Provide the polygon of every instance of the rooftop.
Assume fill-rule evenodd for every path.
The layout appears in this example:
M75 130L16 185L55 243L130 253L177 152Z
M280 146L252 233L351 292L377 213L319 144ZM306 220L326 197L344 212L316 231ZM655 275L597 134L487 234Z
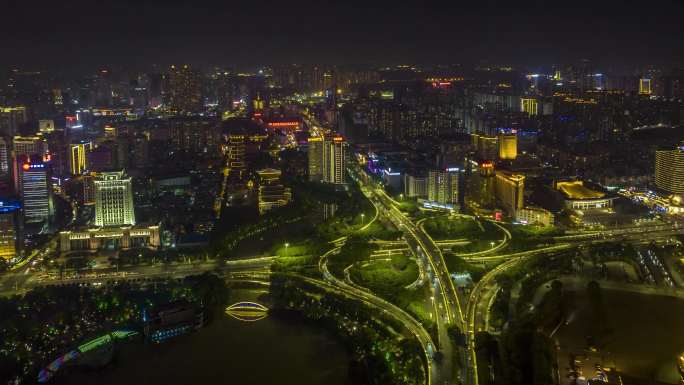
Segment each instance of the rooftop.
M567 198L572 199L597 199L602 198L606 195L602 192L592 190L584 186L582 181L570 181L566 182L558 182L555 187L564 194Z

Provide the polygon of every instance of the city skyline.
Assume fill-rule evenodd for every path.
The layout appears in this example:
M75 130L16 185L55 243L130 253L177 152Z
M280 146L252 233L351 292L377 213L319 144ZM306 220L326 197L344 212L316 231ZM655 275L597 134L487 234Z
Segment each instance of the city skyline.
M2 10L0 53L0 384L113 384L492 385L684 384L684 244L684 57L681 1L469 2L220 2L79 0L41 4L11 0Z

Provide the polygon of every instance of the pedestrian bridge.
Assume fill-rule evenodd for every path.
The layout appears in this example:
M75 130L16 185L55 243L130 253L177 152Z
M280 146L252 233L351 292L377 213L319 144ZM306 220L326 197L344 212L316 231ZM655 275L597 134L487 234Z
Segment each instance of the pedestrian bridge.
M266 317L268 313L269 309L265 306L261 304L254 302L238 302L227 307L225 311L226 314L238 320L246 322L252 322L260 320Z

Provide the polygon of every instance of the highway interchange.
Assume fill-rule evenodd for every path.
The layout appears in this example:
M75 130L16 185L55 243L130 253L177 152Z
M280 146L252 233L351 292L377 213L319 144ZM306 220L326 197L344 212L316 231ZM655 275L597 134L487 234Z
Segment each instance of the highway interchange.
M397 202L385 193L384 189L373 184L365 175L357 174L363 193L373 203L375 214L364 229L380 217L386 218L402 231L404 240L413 254L426 262L428 279L433 289L433 306L437 329L437 342L433 340L422 324L403 310L368 291L354 286L332 275L327 268L328 257L335 254L346 240L345 236L334 241L335 248L322 255L319 261L319 270L323 279L301 277L310 283L362 302L385 313L398 320L413 334L422 345L428 366L428 384L454 384L459 383L478 384L474 337L476 332L488 330L489 309L498 289L495 278L527 258L542 254L554 254L576 247L582 247L617 240L646 243L684 233L678 223L650 225L614 230L597 231L557 237L555 245L523 252L504 254L506 244L512 235L502 227L506 235L502 241L489 250L462 256L470 262L502 262L480 279L467 296L457 290L451 278L439 246L422 227L423 221L414 222L401 211ZM20 294L39 286L75 284L102 284L112 281L130 280L142 282L165 278L177 278L205 272L217 272L232 280L237 279L264 283L268 281L273 256L248 259L130 267L77 276L46 277L44 273L32 271L30 263L22 263L20 267L0 276L0 295ZM466 335L466 346L457 346L448 334L449 327L456 327ZM444 358L437 364L432 358L433 352L438 349ZM457 357L461 357L463 361L457 363Z

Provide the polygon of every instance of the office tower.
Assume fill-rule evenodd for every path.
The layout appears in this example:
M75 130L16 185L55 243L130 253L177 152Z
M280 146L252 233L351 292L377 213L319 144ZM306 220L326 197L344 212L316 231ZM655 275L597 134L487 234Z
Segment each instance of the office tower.
M131 178L125 175L123 171L105 172L99 174L94 181L95 189L95 225L101 227L110 226L131 225L135 225L135 219Z
M480 134L473 134L473 141L476 147L477 151L477 156L482 160L493 160L497 159L499 152L498 141L497 137Z
M83 205L91 205L95 204L95 184L94 182L96 177L96 173L91 173L82 177L83 189Z
M8 179L10 172L10 151L9 146L7 141L4 137L0 137L0 179Z
M85 172L87 167L86 154L86 144L82 143L75 144L71 144L68 146L69 150L69 170L72 175L79 175Z
M657 150L655 156L655 185L659 188L671 194L684 194L684 145L672 150Z
M200 112L203 106L201 77L199 73L191 68L187 65L181 66L171 66L168 74L167 105L172 112L182 114L196 112Z
M4 201L0 201L0 259L4 259L8 260L14 258L17 254L17 232L18 224L17 215L19 212L21 206L19 202L2 200Z
M42 155L48 150L47 144L43 138L39 136L13 136L13 149L15 157L18 157L22 155L28 156L37 155Z
M20 126L28 121L27 111L25 107L21 106L17 106L13 107L0 107L0 135L12 137L18 133Z
M20 166L17 173L19 195L23 203L24 211L24 218L26 223L34 223L47 222L49 218L49 198L50 194L48 168L46 164L42 162L42 157L36 155L30 156L22 155L19 159Z
M524 184L525 176L523 175L501 170L496 172L495 193L497 199L504 208L510 217L515 217L517 211L523 207L524 201Z
M647 78L641 78L639 81L639 94L646 95L650 95L652 92L652 83L651 79Z
M428 201L450 208L460 208L462 182L461 184L461 170L457 168L449 168L445 170L432 170L428 172L427 181L427 197Z
M498 135L498 141L499 151L498 158L504 160L512 160L516 159L517 155L517 135L514 131L511 133L503 133Z
M521 97L521 112L525 112L526 113L530 116L534 116L538 114L538 103L536 99L534 98L527 98L523 97L522 99Z
M423 198L427 197L427 180L426 176L414 174L406 173L404 175L404 195L407 197L412 197Z
M309 181L318 182L322 181L323 177L323 153L324 141L322 137L310 137L308 140L308 161L309 177Z
M323 149L323 181L327 183L338 184L344 184L346 181L346 167L348 144L341 136L336 136L331 138L325 138Z
M257 171L259 188L258 186L258 204L259 214L261 215L274 208L287 205L291 200L291 189L285 186L280 182L281 172L280 170L272 169L263 169Z

